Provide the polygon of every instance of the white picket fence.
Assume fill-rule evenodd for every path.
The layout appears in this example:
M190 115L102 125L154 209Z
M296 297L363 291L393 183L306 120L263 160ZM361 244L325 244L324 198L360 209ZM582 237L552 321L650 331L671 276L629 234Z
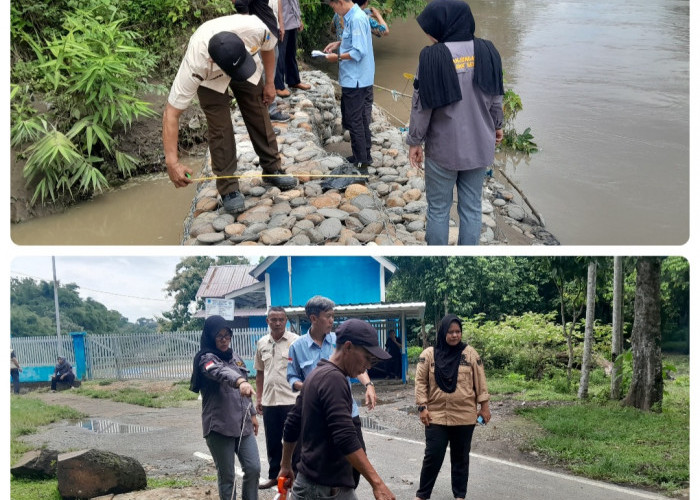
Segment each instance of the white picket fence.
M85 355L88 379L184 379L191 375L193 358L200 345L201 331L111 335L85 335ZM24 366L54 365L58 350L57 338L52 337L13 338L12 346ZM246 329L233 331L232 348L245 360L253 360L257 341L267 333L267 329ZM71 338L67 336L62 339L64 356L75 366L75 357Z

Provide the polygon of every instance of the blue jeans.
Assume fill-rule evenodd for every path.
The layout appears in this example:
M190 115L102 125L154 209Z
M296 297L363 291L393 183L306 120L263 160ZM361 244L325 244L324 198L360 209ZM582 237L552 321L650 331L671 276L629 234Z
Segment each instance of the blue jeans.
M292 500L358 500L354 489L345 487L343 488L334 488L317 484L312 482L302 474L300 472L295 478L292 489Z
M237 454L243 470L242 493L242 500L258 500L258 485L261 468L256 439L253 434L239 438L224 436L215 432L210 432L205 438L215 463L217 471L218 487L220 500L232 500L235 477L235 456Z
M426 195L428 206L426 228L426 240L429 245L448 245L450 211L453 199L453 187L457 185L459 224L458 245L478 245L481 233L482 195L482 187L486 168L458 171L448 170L441 167L427 156L424 161L425 171Z

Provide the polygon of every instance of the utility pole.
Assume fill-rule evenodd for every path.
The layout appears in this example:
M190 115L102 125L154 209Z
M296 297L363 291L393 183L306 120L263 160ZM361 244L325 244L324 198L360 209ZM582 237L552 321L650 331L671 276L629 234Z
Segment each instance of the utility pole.
M60 317L58 297L58 284L56 279L56 275L55 256L52 256L53 277L54 291L55 313L56 318L57 336L57 346L58 356L63 356L63 352L61 338Z

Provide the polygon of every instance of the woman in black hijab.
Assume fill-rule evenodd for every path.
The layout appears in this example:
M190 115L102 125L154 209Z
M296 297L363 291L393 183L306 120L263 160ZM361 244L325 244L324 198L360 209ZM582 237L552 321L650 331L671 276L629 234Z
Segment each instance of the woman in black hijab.
M242 492L242 500L258 500L258 484L261 468L256 439L258 428L255 407L251 399L253 388L247 381L248 372L243 361L231 348L232 331L225 319L220 316L211 316L206 319L200 342L200 349L194 357L190 388L194 392L200 392L202 397L202 418L203 434L216 466L220 500L231 500L235 491L235 456L238 456L243 471Z
M432 0L417 18L417 23L434 43L420 52L417 76L414 81L414 92L407 143L409 147L409 160L414 167L423 168L423 144L425 144L425 176L428 207L426 227L426 240L429 245L447 245L453 188L457 185L459 221L459 245L478 245L481 231L481 195L484 172L494 162L495 147L503 137L503 120L502 97L504 93L501 57L491 41L474 37L475 21L468 3L458 0Z
M421 353L416 370L415 392L420 420L425 426L426 446L416 500L429 499L441 467L448 443L450 447L452 493L457 500L466 498L469 469L469 455L474 428L479 419L485 424L490 420L489 397L482 360L474 349L462 341L462 322L456 315L448 314L442 319L438 329L435 347L429 347Z

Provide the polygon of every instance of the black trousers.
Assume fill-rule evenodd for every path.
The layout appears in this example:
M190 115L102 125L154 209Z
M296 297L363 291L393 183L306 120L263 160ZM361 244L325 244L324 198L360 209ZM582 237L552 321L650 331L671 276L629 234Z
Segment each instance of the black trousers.
M420 478L420 485L416 493L417 497L425 500L430 498L434 486L442 465L448 443L450 447L452 493L454 498L466 498L469 469L469 456L472 438L475 425L449 426L431 424L425 428L426 442L425 453Z
M266 448L269 467L268 479L276 479L280 471L283 443L283 433L285 421L288 413L293 407L293 405L281 405L279 406L263 406L263 420L265 431Z
M71 372L66 375L64 379L60 379L56 376L52 376L51 383L51 390L56 390L57 383L60 382L65 383L72 387L73 383L75 379L75 375Z
M371 164L372 160L371 153L371 135L370 128L373 98L373 86L354 88L342 87L341 106L342 125L350 134L352 152L356 163L362 163Z
M298 29L285 31L284 39L278 43L279 53L276 65L276 70L274 82L277 90L285 90L285 81L288 86L292 86L301 82L298 67L296 51L297 49L297 35Z
M20 391L19 370L15 368L16 369L11 369L11 378L13 386L13 391L16 395L20 393Z

